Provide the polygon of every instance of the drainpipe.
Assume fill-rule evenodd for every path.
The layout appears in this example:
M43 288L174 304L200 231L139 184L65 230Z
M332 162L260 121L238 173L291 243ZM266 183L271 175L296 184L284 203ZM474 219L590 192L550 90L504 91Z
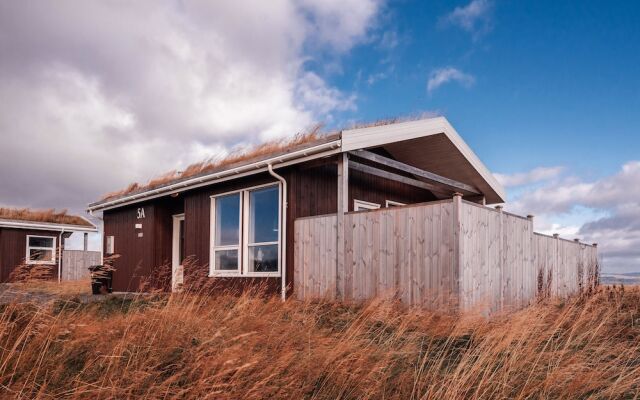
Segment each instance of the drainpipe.
M281 295L282 301L286 301L286 255L287 257L286 248L286 239L287 207L287 182L283 177L274 172L273 168L271 163L267 164L268 171L271 175L282 183L282 206L283 204L281 223L281 272Z
M63 228L59 236L59 240L58 244L57 249L59 253L58 262L58 283L61 283L61 271L63 252L63 236L65 232Z
M93 214L93 210L89 210L88 212L90 216L98 219L103 221L103 225L101 230L100 233L100 265L103 265L104 263L104 219L96 216Z

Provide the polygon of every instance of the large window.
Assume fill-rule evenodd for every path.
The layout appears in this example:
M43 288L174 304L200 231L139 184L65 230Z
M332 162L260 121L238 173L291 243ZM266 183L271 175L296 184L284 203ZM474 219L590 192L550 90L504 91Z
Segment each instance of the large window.
M43 236L27 235L26 252L26 262L29 264L50 264L55 263L56 245L56 237Z
M278 185L269 185L212 197L212 243L211 274L216 275L249 276L279 276L280 254L280 194Z

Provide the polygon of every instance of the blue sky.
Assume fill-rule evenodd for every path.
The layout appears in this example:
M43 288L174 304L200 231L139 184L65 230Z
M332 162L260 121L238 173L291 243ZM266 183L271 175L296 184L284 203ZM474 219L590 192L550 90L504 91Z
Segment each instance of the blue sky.
M0 133L0 170L13 172L0 175L0 202L2 206L67 209L79 213L101 195L204 159L220 157L263 141L292 135L324 121L328 128L345 127L354 122L435 113L444 115L508 190L506 209L523 215L534 214L536 230L599 243L605 272L640 271L640 128L640 2L459 0L455 1L325 0L240 0L226 1L140 0L135 2L88 0L26 1L0 2Z
M543 165L564 165L584 176L599 177L615 172L622 163L637 157L640 147L640 2L617 2L499 1L488 3L486 12L478 17L471 30L443 20L457 7L466 7L470 2L430 1L398 1L388 5L383 32L393 32L395 46L388 48L376 42L359 46L342 62L343 74L327 74L329 80L343 90L357 92L358 107L352 118L369 119L415 113L419 111L436 111L444 114L493 170L503 172L523 171ZM473 77L474 83L466 86L454 81L443 85L429 93L426 88L429 75L435 69L453 67ZM377 80L370 85L366 79L377 76ZM316 68L322 72L323 65L320 59Z

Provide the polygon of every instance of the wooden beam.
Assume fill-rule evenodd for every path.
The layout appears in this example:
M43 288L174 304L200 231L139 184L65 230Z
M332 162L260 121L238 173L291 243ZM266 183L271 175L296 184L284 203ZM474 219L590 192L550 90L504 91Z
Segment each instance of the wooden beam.
M349 168L372 175L391 180L396 181L443 195L449 196L454 192L432 184L415 179L403 176L398 174L353 161L349 161Z
M450 191L462 193L464 195L477 195L481 194L476 188L458 181L444 177L434 173L426 171L416 167L364 150L350 151L349 153L357 157L364 159L412 174L427 180L432 184L443 186Z

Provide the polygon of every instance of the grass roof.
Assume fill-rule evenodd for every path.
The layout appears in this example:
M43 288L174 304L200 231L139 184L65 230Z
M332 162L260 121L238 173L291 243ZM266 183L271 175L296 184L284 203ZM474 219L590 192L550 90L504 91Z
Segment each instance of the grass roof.
M55 209L39 210L34 210L26 208L0 208L0 219L9 220L14 220L34 222L39 222L63 224L82 226L93 227L91 223L85 219L79 216L67 214L67 210L56 211Z
M102 196L101 201L112 200L129 194L147 191L178 181L217 170L237 164L245 164L263 157L273 155L301 147L308 147L317 142L334 137L339 138L341 132L321 133L322 124L317 124L306 132L297 134L292 137L266 142L251 148L236 151L224 157L218 158L210 158L190 165L181 171L173 170L152 179L145 183L135 182L120 190L108 193ZM371 122L360 122L352 123L347 129L365 128L434 117L438 115L431 113L420 113L414 115L381 119Z

